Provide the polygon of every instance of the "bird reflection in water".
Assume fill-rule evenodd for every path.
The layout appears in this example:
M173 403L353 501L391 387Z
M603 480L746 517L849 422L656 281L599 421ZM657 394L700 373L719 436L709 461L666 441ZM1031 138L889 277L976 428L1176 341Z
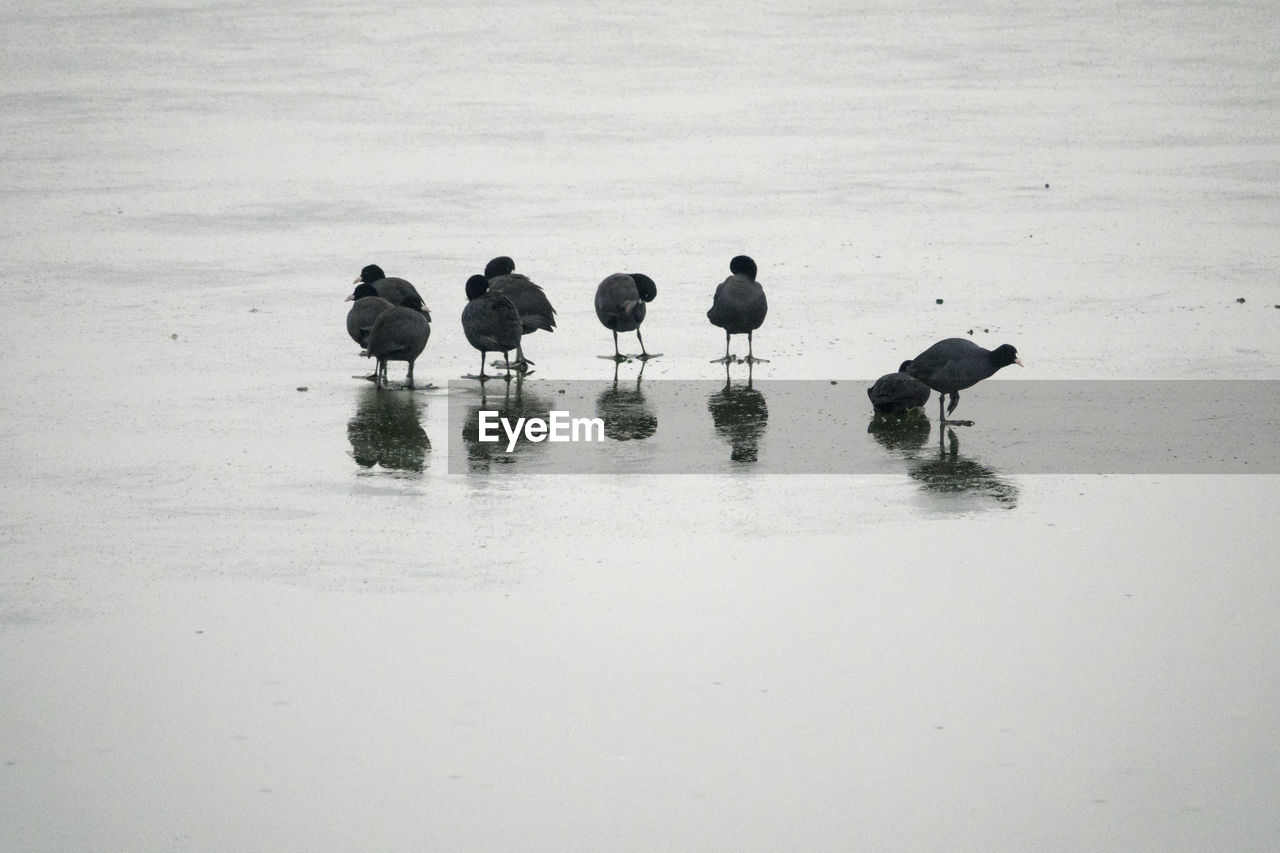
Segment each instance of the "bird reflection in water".
M962 457L959 453L959 442L954 430L947 428L945 441L940 440L936 458L921 457L908 471L909 476L920 482L927 491L938 494L953 495L967 494L991 498L1005 508L1013 509L1018 500L1019 490L1015 484L1005 481L991 469L972 459Z
M431 448L430 441L421 423L420 398L410 394L380 392L375 388L364 388L358 395L356 412L348 424L348 437L352 447L351 453L357 464L366 470L378 467L391 471L422 472L427 453Z
M653 436L657 429L658 420L645 400L641 385L644 369L647 362L642 362L633 388L630 383L620 384L618 374L619 365L615 361L613 383L600 394L596 402L596 416L604 420L604 433L607 438L616 441L642 440Z
M516 462L519 455L531 448L541 447L544 443L528 441L521 435L511 452L507 452L508 437L500 422L497 427L498 441L479 441L479 420L481 411L496 411L499 418L506 418L514 426L519 418L534 418L549 419L550 407L543 398L526 390L524 373L514 371L511 382L501 382L502 394L489 394L482 382L480 404L468 407L468 415L462 430L462 438L466 447L469 466L472 470L488 470L492 463L509 464Z
M768 417L768 409L764 395L753 386L750 370L746 384L733 386L726 363L726 383L723 389L710 395L707 404L717 434L726 439L731 446L730 460L736 464L754 464L758 458L758 443L766 428Z
M867 432L885 449L910 456L923 447L928 440L931 432L931 422L922 409L911 409L899 414L878 414L873 417L868 426Z

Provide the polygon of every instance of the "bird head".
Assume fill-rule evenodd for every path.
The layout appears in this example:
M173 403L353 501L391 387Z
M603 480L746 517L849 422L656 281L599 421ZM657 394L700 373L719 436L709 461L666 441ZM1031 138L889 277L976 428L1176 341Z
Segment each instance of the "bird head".
M367 297L375 297L378 295L376 290L372 285L362 282L357 278L358 283L352 294L347 297L345 301L353 301Z
M498 256L489 261L484 270L484 278L489 279L515 272L515 264L513 259L507 256Z
M992 351L992 358L994 363L999 367L1015 364L1021 367L1023 364L1017 354L1016 348L1008 344L1003 344Z
M372 283L386 278L385 274L381 267L375 264L371 264L364 267L361 271L360 275L355 279L353 283Z
M630 275L636 285L638 293L642 301L647 303L653 301L656 297L657 292L656 283L648 276L642 273L631 273Z
M757 273L757 266L753 259L745 255L738 255L731 260L730 265L730 272L742 276L755 281Z
M484 276L480 275L473 275L466 281L466 294L468 301L474 300L488 291L489 287L488 279Z

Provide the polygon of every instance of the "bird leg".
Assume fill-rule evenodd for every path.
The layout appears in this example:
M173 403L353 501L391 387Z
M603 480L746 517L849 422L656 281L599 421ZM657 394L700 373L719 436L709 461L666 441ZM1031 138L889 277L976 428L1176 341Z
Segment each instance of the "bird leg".
M511 370L512 370L511 364L508 357L508 351L504 351L503 353L506 372L504 379L509 383L512 378Z
M963 426L972 426L974 421L964 420L947 420L942 413L942 405L945 395L939 392L940 418L940 429L942 425ZM946 414L950 415L957 406L959 397L958 392L950 392L950 402L946 409Z
M615 355L612 357L616 364L627 360L627 356L621 355L618 342L618 331L612 330L615 347ZM600 358L610 358L607 356L603 356Z
M722 363L727 365L733 362L734 358L729 352L730 342L730 334L726 329L726 352L724 357L720 359L715 359L710 363Z
M640 344L642 352L638 358L643 362L647 361L648 359L656 357L661 354L648 354L644 345L642 336L638 327L636 330L638 340Z
M413 373L414 363L411 359L408 365L407 386L410 390L414 389Z
M748 364L759 363L767 363L767 359L754 358L752 350L752 332L748 332L749 352L746 360Z
M527 370L529 366L535 364L531 361L529 361L524 357L522 349L522 343L517 343L517 353L516 368L519 370Z

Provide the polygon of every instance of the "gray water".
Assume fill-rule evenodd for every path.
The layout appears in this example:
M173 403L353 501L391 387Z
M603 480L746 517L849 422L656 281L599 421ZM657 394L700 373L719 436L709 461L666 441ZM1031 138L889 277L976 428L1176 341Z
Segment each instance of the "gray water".
M706 850L1272 850L1280 831L1275 475L1026 473L1005 465L999 429L1035 441L1001 389L1009 380L1276 380L1280 363L1276 241L1280 114L1274 13L1266 3L1152 3L703 5L670 3L501 5L8 4L2 62L0 421L0 848L12 850ZM769 444L755 447L760 465L725 463L741 436L707 419L699 439L726 467L702 474L578 476L479 468L450 474L452 380L479 367L458 326L465 278L502 253L549 290L560 327L525 340L537 381L612 380L611 338L593 316L594 285L613 271L645 271L660 288L645 325L646 381L722 379L723 337L704 320L712 291L740 251L756 257L770 301L753 380L866 381L945 336L1016 345L1024 363L964 393L956 446L908 465L899 447L872 448L885 469L826 475L768 473ZM415 376L431 389L374 393L343 323L352 277L371 261L419 286L436 322ZM773 407L767 442L807 428L802 409ZM865 443L871 411L841 411Z

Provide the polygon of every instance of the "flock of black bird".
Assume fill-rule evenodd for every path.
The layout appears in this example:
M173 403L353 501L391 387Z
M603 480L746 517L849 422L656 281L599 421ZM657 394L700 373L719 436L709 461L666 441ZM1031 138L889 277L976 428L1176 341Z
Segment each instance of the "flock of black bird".
M501 256L490 260L482 275L472 275L464 286L468 301L461 318L465 338L481 355L480 382L488 379L483 366L488 353L502 353L508 380L513 369L526 372L533 363L524 356L523 337L539 330L554 332L556 312L541 286L516 271L512 258ZM943 423L969 423L944 420L958 405L959 393L1010 364L1022 364L1014 347L1006 343L990 351L965 338L949 338L933 344L914 358L901 363L898 371L881 377L867 391L876 415L898 415L922 409L933 390L939 392L939 420ZM403 361L408 363L407 386L413 388L413 366L429 341L431 315L413 285L402 278L388 277L378 265L367 265L356 279L347 320L348 334L363 348L362 355L377 359L372 379L379 388L385 386L388 361ZM736 359L728 352L732 334L747 334L749 364L766 361L753 355L753 332L763 324L769 307L753 259L741 254L730 261L730 274L716 289L707 319L726 333L726 354L714 362L728 364ZM597 286L594 303L599 322L613 332L616 362L628 359L618 350L618 332L635 332L641 348L641 361L657 356L646 351L639 329L646 316L646 305L657 296L656 283L644 273L614 273ZM951 400L943 413L944 398Z

